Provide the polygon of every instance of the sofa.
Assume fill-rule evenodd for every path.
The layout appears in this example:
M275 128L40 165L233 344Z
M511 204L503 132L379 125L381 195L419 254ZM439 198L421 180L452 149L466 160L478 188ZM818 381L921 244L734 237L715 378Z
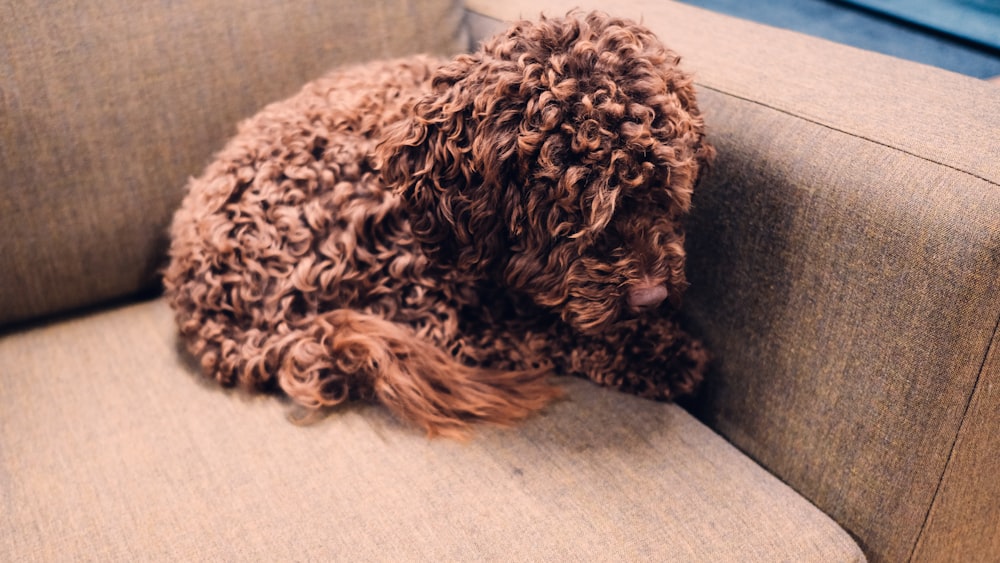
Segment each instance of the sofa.
M314 0L285 4L266 0L142 2L0 2L0 561L266 560L431 561L998 561L1000 545L1000 88L986 82L665 1ZM292 424L293 406L280 398L224 390L204 382L178 342L171 312L159 296L167 226L189 176L198 174L243 119L338 64L421 52L464 52L514 18L564 14L574 6L643 20L693 70L710 137L720 156L697 189L688 228L688 279L682 313L713 352L712 368L698 394L677 404L652 402L560 376L568 397L515 429L480 428L469 442L426 438L375 405L351 404L310 425Z

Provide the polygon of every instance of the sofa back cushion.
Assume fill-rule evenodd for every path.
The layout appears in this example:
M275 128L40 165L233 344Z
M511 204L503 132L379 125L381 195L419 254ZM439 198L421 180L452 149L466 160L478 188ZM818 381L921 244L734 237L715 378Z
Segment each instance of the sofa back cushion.
M166 229L187 178L198 173L234 131L236 123L269 102L292 94L306 81L341 63L420 52L448 53L466 49L462 3L451 0L317 0L289 3L260 0L181 0L173 2L137 2L119 0L85 3L5 0L0 7L0 326L158 289L157 271L166 247Z

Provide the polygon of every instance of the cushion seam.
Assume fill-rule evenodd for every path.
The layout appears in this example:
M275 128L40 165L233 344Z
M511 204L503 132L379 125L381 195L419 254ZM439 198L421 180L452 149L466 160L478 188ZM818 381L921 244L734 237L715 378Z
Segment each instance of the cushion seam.
M990 353L994 346L1000 345L997 338L1000 333L1000 314L998 314L991 338L989 339L975 380L972 386L954 439L950 448L947 460L943 468L926 513L907 561L913 561L927 528L932 512L940 497L941 489L946 477L948 469L954 459L958 440L967 421L972 402L982 380Z
M699 87L784 114L809 123L881 146L972 177L996 187L1000 187L1000 182L986 177L975 172L970 171L948 163L939 161L886 142L840 128L813 118L806 117L796 112L754 99L714 86L701 82L696 79L695 84Z

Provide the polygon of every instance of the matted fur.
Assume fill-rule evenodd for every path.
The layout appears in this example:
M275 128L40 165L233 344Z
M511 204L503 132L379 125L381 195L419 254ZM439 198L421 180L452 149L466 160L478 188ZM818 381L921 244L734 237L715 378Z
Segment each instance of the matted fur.
M449 61L420 56L343 68L309 84L296 96L268 107L241 125L238 134L199 178L193 180L172 225L171 259L163 280L183 338L209 377L224 385L283 392L310 410L333 406L349 399L376 400L431 434L463 435L476 420L510 426L561 395L548 376L567 373L658 400L693 391L707 363L704 348L677 325L673 312L685 287L682 218L700 170L711 156L689 76L677 68L678 58L647 29L627 20L594 13L516 24L472 53Z

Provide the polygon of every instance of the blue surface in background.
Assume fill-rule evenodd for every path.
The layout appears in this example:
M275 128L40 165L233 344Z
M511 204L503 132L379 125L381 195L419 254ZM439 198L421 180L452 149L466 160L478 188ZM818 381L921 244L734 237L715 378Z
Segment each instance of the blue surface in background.
M756 2L744 0L680 0L685 3L765 24L792 30L877 52L923 63L980 78L987 78L1000 75L1000 51L972 44L895 19L882 16L846 3L823 0L772 0ZM909 4L919 4L919 0L914 0Z
M847 2L957 37L993 49L1000 49L1000 1L996 0L845 0Z

